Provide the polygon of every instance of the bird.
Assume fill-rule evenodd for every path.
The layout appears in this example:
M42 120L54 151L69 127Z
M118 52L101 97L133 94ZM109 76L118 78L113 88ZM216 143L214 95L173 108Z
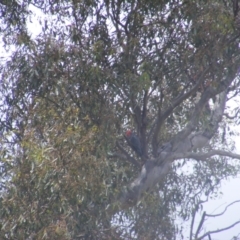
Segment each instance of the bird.
M141 143L138 136L134 133L133 134L132 130L127 130L125 135L128 143L130 147L134 150L139 157L142 157L143 155Z

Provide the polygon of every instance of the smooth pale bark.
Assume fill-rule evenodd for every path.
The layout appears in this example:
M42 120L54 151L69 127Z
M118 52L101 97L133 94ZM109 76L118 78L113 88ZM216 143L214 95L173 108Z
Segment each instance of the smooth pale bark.
M158 151L158 157L154 159L148 160L145 163L142 167L141 171L137 178L133 181L123 190L118 199L118 204L121 210L135 205L144 193L151 190L158 183L168 174L171 168L171 165L174 160L185 158L192 158L198 160L202 160L206 161L210 156L217 155L226 156L240 159L240 155L218 150L213 150L207 153L193 153L192 151L196 149L200 149L208 144L210 140L217 131L219 123L222 119L224 112L227 96L226 90L216 95L216 100L211 114L208 126L204 129L202 131L194 132L194 128L205 105L210 99L211 95L206 96L207 94L200 99L193 112L192 117L186 127L169 142L160 147Z

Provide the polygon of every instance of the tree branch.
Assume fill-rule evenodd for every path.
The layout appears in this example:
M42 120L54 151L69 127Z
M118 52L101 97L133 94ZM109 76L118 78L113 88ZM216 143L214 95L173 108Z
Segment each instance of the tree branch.
M195 148L198 147L202 147L202 145L200 146L196 146L198 145L197 140L199 139L195 138L196 139L193 138L197 136L196 134L191 137L192 132L193 132L196 127L201 113L203 108L210 98L216 95L216 90L210 87L208 87L202 95L193 112L190 120L186 127L176 135L173 141L174 143L174 152L182 152L181 148L186 140L190 139L191 143L191 145L195 139ZM209 141L218 128L218 123L221 121L223 113L225 108L227 91L225 90L218 95L218 102L216 102L214 108L212 116L209 125L199 137L202 137L201 141L205 138L207 143L207 138ZM186 152L190 151L190 149L189 149L184 152Z
M140 138L142 147L143 155L144 156L146 157L147 153L147 148L146 137L147 121L147 111L148 95L148 91L146 90L145 89L144 94L143 103L142 116L141 120L142 122L140 130Z
M161 117L162 118L161 121L164 122L164 121L169 115L173 110L175 107L179 106L182 102L188 98L194 93L198 90L198 88L204 80L205 75L209 69L211 67L209 67L205 69L200 75L197 82L189 91L184 94L182 94L175 98L169 108L164 111Z
M224 114L224 117L225 115L228 119L232 120L236 118L238 116L239 112L238 111L232 116L231 116L227 113Z
M109 153L108 156L110 158L119 158L127 161L131 163L139 168L141 167L141 164L127 153L124 149L120 144L119 142L116 143L117 147L121 150L122 153L123 151L123 154L115 153Z
M152 125L152 127L149 133L148 140L152 134L153 133L152 141L151 145L152 143L152 150L153 154L156 158L157 154L158 146L158 134L160 130L160 127L158 130L158 127L162 126L160 125L159 125L161 118L161 110L163 99L163 95L161 91L161 95L160 102L158 105L158 108L156 120Z
M177 160L177 159L190 158L201 161L206 161L208 157L209 158L216 155L228 157L235 159L239 159L240 161L240 154L236 154L231 152L220 150L212 150L206 153L193 153L189 152L185 153L175 153L171 155L172 159Z
M205 219L206 213L205 211L204 211L200 222L197 229L195 236L197 237L203 225Z
M227 227L212 231L209 231L198 238L195 240L200 240L207 236L209 236L209 235L225 231L229 229L234 227L236 225L240 223L240 221L238 221L233 224Z
M158 157L146 161L142 168L140 173L136 179L131 183L128 186L120 195L117 201L121 210L135 205L145 192L150 190L169 173L171 166L173 160L187 158L193 158L199 160L204 160L215 155L220 155L240 159L240 155L220 150L215 150L205 153L191 153L194 149L203 147L212 137L217 130L223 115L226 101L227 90L226 89L231 81L227 80L226 82L216 89L209 87L205 90L199 102L197 103L190 120L186 127L169 142L169 148L163 151L159 151ZM211 97L215 96L219 92L213 111L208 128L203 131L193 132L197 125L202 109ZM225 85L225 91L221 89Z
M181 94L175 98L167 109L162 113L159 111L155 122L154 125L155 126L154 130L154 134L152 140L152 144L154 150L157 147L155 146L154 146L158 141L158 135L160 130L163 123L166 119L172 112L172 111L191 95L196 92L201 83L203 82L205 74L206 74L210 67L208 67L203 71L199 77L197 82L189 91L184 94Z
M225 207L224 211L218 214L213 214L215 215L210 214L206 214L207 217L217 217L222 215L227 211L228 207L229 207L234 204L240 202L240 200L237 200L229 204Z
M192 218L190 229L190 240L192 239L193 232L193 228L196 215L197 209L196 211L196 207L195 207Z

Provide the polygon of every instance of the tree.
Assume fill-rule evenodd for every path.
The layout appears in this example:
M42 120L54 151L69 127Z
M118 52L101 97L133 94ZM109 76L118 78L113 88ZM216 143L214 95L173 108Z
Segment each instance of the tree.
M228 101L237 97L239 90L239 23L238 2L224 1L171 1L136 1L113 0L109 1L39 1L33 0L22 3L13 0L0 2L2 37L5 49L11 49L9 56L1 65L1 122L1 185L0 236L4 239L170 239L181 239L182 229L175 221L176 215L187 221L201 206L203 194L208 199L217 195L222 180L238 174L240 155L233 153L234 145L230 138L232 134L229 124L238 124L238 106L231 115L226 106ZM141 141L144 165L137 160L123 137L127 129L135 129ZM37 36L32 35L28 24L36 11L42 11L39 22L43 31ZM191 233L190 240L205 235L198 233ZM191 172L183 171L190 163Z

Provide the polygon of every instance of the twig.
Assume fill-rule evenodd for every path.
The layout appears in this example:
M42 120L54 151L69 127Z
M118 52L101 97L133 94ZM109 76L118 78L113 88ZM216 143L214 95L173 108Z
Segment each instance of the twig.
M141 168L141 164L136 160L134 159L136 158L131 157L120 144L118 141L116 144L117 146L123 154L115 153L108 154L108 157L113 158L119 158L127 161L131 163L139 168Z
M217 233L228 230L228 229L232 228L236 225L240 223L240 221L238 221L233 224L227 227L212 231L210 231L206 233L198 238L196 239L199 240L200 240L207 236L210 236L212 234Z

